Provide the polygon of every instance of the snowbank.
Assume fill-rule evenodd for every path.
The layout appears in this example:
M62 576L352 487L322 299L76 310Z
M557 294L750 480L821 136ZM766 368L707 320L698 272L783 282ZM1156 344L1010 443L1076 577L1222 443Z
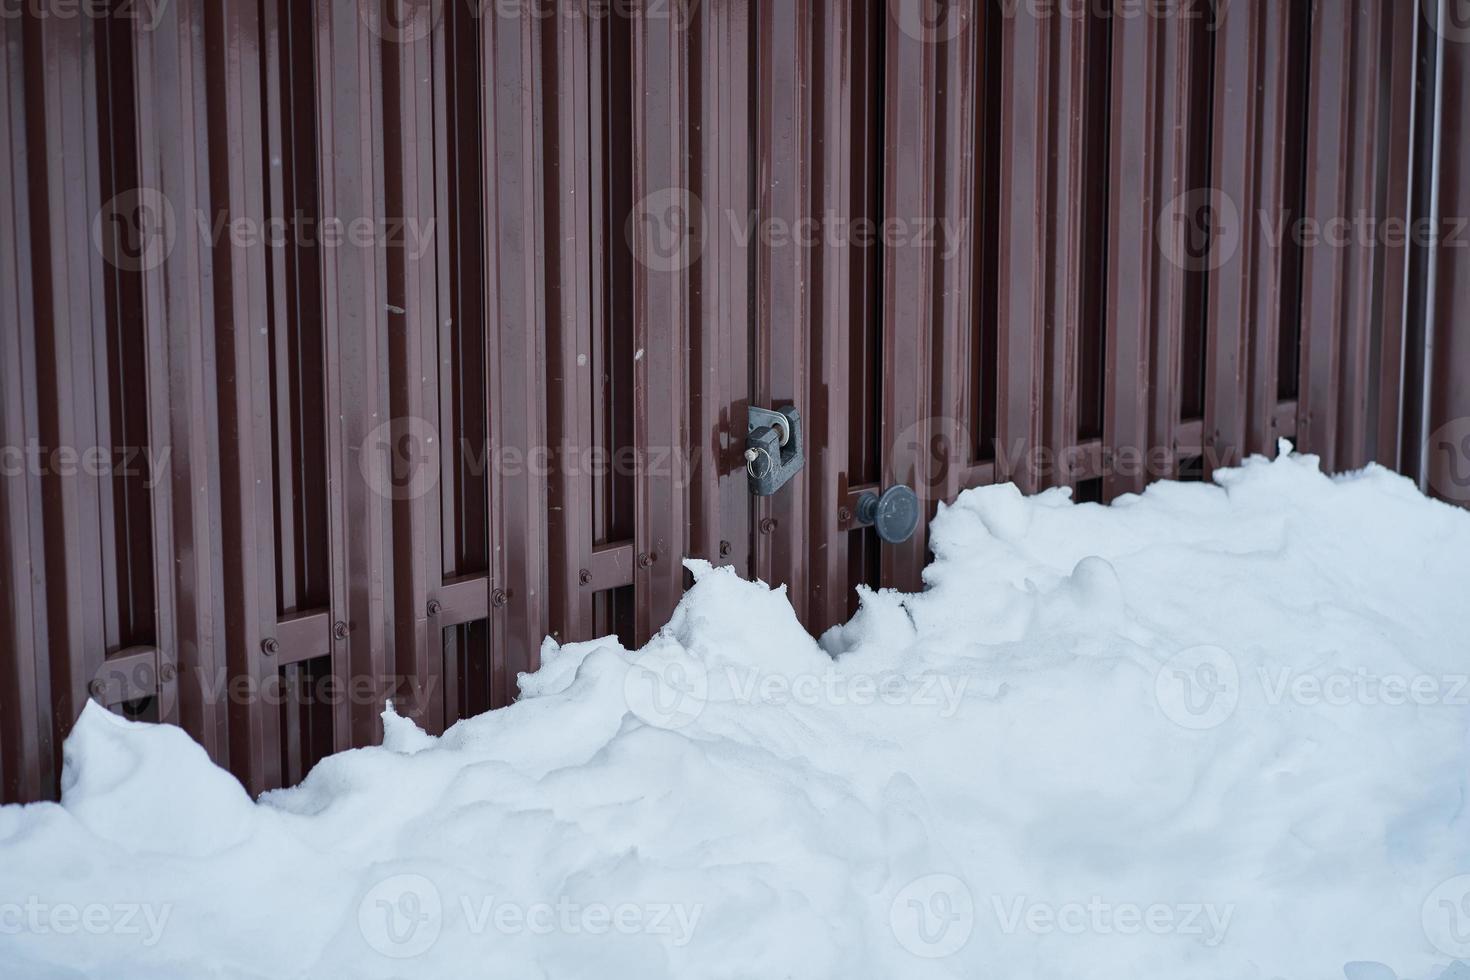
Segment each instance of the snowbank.
M1470 515L1422 498L1408 482L1380 469L1329 480L1311 457L1287 457L1220 474L1219 485L1160 485L1108 508L1073 504L1063 491L1025 499L1008 485L969 492L938 516L924 594L865 593L856 619L815 641L798 626L783 593L703 565L669 626L640 652L606 641L545 647L543 670L521 679L522 701L432 737L389 715L384 746L325 759L301 786L252 801L182 733L87 710L67 744L63 803L0 809L0 973L6 976L273 977L988 977L1389 979L1458 976L1470 954L1470 650Z

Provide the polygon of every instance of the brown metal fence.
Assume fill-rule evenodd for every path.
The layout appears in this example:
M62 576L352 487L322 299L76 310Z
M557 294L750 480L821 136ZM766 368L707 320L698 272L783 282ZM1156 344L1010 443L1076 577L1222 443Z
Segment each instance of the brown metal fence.
M931 510L964 488L1011 479L1027 490L1070 484L1080 499L1106 501L1158 478L1200 479L1287 436L1337 470L1381 461L1450 499L1470 499L1470 246L1462 215L1470 215L1470 26L1439 0L770 0L34 0L4 9L0 128L0 770L6 801L55 795L65 732L89 697L127 715L181 724L254 792L296 781L325 753L376 741L386 699L433 731L514 698L516 672L535 668L543 637L644 641L668 616L686 584L685 554L781 584L812 631L847 618L857 583L919 589L926 537L888 546L855 513L863 492L906 483ZM806 468L773 497L751 497L743 457L747 408L793 404L805 417Z

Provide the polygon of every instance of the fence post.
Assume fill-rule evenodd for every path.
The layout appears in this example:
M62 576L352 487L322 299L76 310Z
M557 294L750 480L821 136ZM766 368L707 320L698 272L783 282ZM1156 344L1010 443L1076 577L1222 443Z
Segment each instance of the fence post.
M673 252L654 252L655 237L635 232L632 303L635 361L633 376L633 436L638 469L635 491L635 641L641 644L667 620L682 594L685 574L682 565L687 543L687 505L682 478L671 462L686 443L688 394L686 353L688 348L690 257L696 239L686 225L672 236ZM639 150L632 172L635 221L697 221L689 195L689 47L673 16L650 16L652 5L634 11L632 29L633 135Z

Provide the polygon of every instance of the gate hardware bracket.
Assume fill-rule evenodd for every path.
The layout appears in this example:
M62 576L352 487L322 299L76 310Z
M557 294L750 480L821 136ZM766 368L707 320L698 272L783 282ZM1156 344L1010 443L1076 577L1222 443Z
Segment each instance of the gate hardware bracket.
M748 408L748 424L744 455L750 491L754 496L772 496L803 468L805 462L801 416L794 406L786 406L777 411L754 407Z

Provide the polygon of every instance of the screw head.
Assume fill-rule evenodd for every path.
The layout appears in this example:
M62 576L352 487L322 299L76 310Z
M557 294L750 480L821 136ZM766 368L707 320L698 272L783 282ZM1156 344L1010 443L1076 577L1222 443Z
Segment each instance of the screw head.
M175 678L177 673L176 667L171 663L164 663L160 669L159 675L162 681L169 682Z
M508 603L510 596L505 590L497 588L492 593L491 599L494 606L498 608L503 607Z
M581 569L579 572L579 581L581 585L586 586L592 584L592 573L587 569Z
M267 638L262 641L261 645L261 649L264 655L269 656L274 656L278 653L280 648L279 643L275 638Z
M839 508L837 515L840 523L846 523L850 521L852 516L849 508L844 506Z
M721 540L719 544L719 553L722 558L729 557L733 550L730 542Z
M765 518L760 522L759 527L762 534L769 534L774 532L778 525L776 519L772 518Z
M105 697L106 691L106 685L101 679L95 679L89 683L88 689L91 696L100 702Z
M437 617L442 611L442 603L438 600L430 600L427 605L427 612L430 617Z
M641 568L647 568L654 562L654 557L647 553L640 553L637 557L637 565Z
M340 640L344 640L348 637L349 629L348 624L342 621L337 621L333 627L333 634L336 639Z

